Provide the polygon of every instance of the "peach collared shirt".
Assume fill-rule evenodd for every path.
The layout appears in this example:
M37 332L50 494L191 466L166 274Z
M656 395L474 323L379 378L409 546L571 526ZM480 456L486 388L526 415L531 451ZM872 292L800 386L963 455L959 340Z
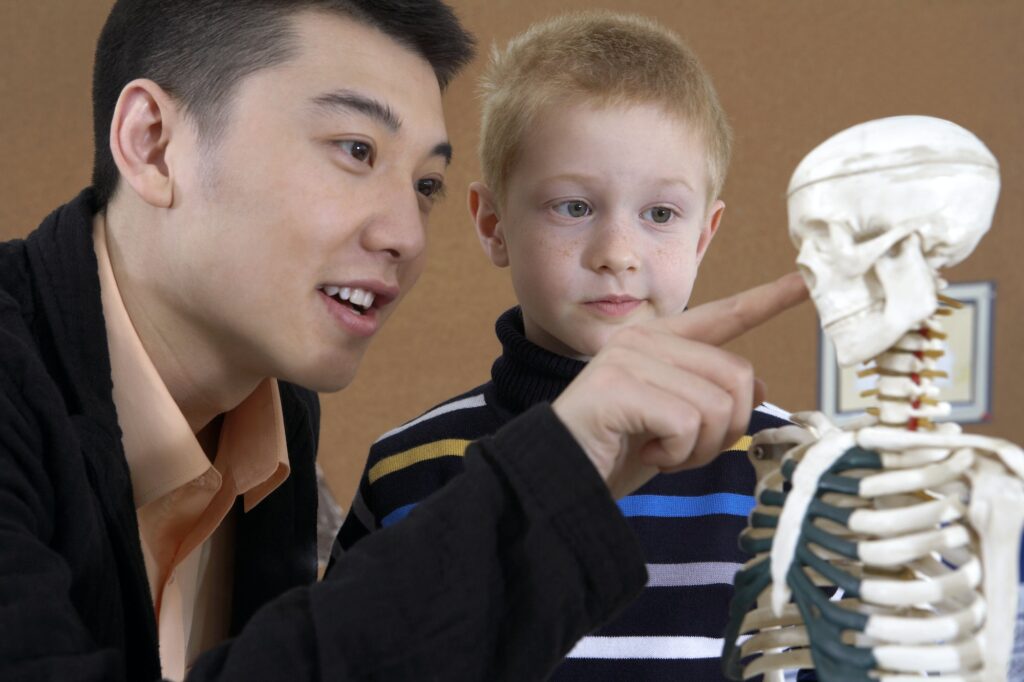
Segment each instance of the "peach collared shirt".
M276 380L266 379L240 405L223 416L217 448L212 464L148 356L123 304L109 260L103 219L97 219L94 230L94 246L99 267L102 302L110 350L114 401L123 435L122 440L130 472L147 575L156 611L163 676L175 680L182 680L197 655L226 638L230 627L234 534L233 519L229 513L238 495L243 495L246 513L288 478L289 469L282 411Z

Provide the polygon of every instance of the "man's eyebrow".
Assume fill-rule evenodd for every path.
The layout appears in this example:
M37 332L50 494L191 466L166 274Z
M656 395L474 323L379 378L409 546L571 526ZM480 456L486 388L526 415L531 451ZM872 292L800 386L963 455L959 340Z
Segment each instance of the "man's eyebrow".
M451 164L453 149L451 144L447 142L443 142L436 145L431 152L431 156L442 156L445 160L446 166Z
M329 112L340 109L346 112L355 111L380 122L393 132L397 132L401 128L402 122L396 113L386 104L351 90L343 89L319 95L311 100L317 109ZM453 151L451 143L446 142L439 143L431 150L431 156L440 156L444 158L447 165L451 163Z
M393 132L397 132L401 126L401 120L387 104L353 91L343 89L319 95L312 100L318 109L329 111L341 109L348 112L355 111L376 120L387 127Z

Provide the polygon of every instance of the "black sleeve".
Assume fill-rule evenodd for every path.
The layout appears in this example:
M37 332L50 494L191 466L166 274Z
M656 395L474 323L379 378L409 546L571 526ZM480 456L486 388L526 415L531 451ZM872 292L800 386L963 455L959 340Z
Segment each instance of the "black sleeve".
M356 493L349 505L347 512L332 546L331 558L328 566L329 570L337 560L354 545L372 532L373 528L366 525L356 510L356 505L362 505L365 515L376 515L372 505L372 491L367 474L368 469L364 468Z
M512 421L493 436L472 445L466 457L466 471L416 509L401 523L366 537L336 563L323 583L289 592L260 610L238 637L201 656L188 679L473 680L542 680L581 637L608 619L641 590L646 578L640 547L598 475L548 405L540 405Z
M493 436L471 447L465 472L394 527L372 534L341 559L324 582L291 590L264 605L237 636L199 657L189 680L529 680L542 678L580 637L610 617L644 586L645 573L639 546L596 472L547 405L522 415ZM60 405L60 397L24 368L33 355L0 323L0 423L0 678L7 680L125 680L130 660L151 659L149 632L136 623L120 639L110 634L126 617L125 593L93 589L142 558L113 554L108 534L138 533L134 528L104 527L92 486L113 494L108 480L91 480L96 474L74 458L56 457L77 447L68 434L61 438L42 427L32 406ZM96 601L98 594L122 594L117 600ZM59 528L75 528L75 538L65 537ZM75 523L56 523L63 515L74 515ZM68 545L74 550L74 570L67 557Z
M3 293L0 289L0 680L119 680L125 678L125 662L122 651L97 640L79 614L78 606L83 598L78 580L116 580L116 568L105 562L109 554L97 551L82 562L88 570L86 577L73 572L65 556L52 546L70 547L80 556L88 554L104 531L89 522L96 518L89 506L91 500L85 495L71 499L59 499L55 478L75 477L78 489L88 489L85 467L70 468L67 476L44 455L69 445L66 440L55 439L43 430L30 403L52 401L55 396L47 395L33 402L38 394L46 394L49 387L33 370L31 353L19 333L23 330L5 314ZM57 517L62 514L75 514L83 520L75 537L61 537ZM88 603L97 611L113 611L121 605ZM121 613L110 613L111 620L121 618Z

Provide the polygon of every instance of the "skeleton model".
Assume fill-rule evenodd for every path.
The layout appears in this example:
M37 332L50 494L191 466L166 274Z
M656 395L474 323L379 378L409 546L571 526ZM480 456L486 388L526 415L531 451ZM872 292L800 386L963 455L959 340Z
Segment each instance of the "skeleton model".
M841 365L873 362L861 375L877 374L876 406L855 423L840 429L819 413L796 413L796 425L758 433L749 453L758 475L757 502L739 542L755 556L737 575L723 662L727 675L738 680L764 675L766 682L782 681L784 670L815 669L821 681L910 680L1004 681L1011 650L1017 602L1017 564L1024 513L1024 451L1007 441L962 433L957 424L936 422L950 407L937 399L937 361L944 353L943 317L959 304L938 293L945 285L937 270L965 259L990 225L1000 184L996 159L974 135L949 121L909 115L873 121L840 132L812 151L799 165L788 188L790 235L800 252L798 262Z

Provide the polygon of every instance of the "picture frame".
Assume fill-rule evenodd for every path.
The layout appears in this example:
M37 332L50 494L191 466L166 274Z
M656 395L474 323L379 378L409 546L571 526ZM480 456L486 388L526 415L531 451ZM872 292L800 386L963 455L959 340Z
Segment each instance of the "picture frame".
M996 286L994 280L952 283L942 293L965 304L941 321L948 336L945 355L939 360L938 367L950 376L934 381L940 389L939 399L951 404L951 413L938 421L954 421L962 424L986 422L991 419L992 348ZM819 358L818 409L838 424L843 424L864 413L865 408L875 404L873 397L861 398L860 391L875 387L876 376L860 378L856 375L863 365L843 369L838 365L834 346L824 332L819 330L818 354Z

